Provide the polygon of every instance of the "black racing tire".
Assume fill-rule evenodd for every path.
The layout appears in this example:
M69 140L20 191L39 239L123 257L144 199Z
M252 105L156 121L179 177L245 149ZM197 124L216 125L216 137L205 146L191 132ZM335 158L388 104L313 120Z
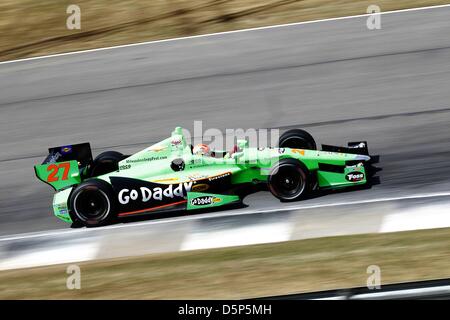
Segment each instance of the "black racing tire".
M288 158L290 159L282 159L272 167L268 180L268 187L270 192L277 198L283 202L296 201L306 198L309 194L312 186L310 173L304 165L298 160Z
M279 148L294 148L298 149L317 150L316 142L312 136L307 132L301 129L293 129L289 130L282 134L279 140Z
M85 225L81 223L77 220L73 219L73 217L71 218L76 221L73 221L70 227L70 228L75 229L81 228L85 226Z
M98 155L93 161L90 167L89 172L89 177L97 177L101 175L116 171L118 170L118 166L119 162L128 157L119 152L113 151L107 151Z
M110 184L105 181L98 179L91 179L79 184L73 191L70 196L69 201L70 214L73 222L76 225L82 225L88 227L96 227L108 224L116 218L117 214L117 206L115 194Z

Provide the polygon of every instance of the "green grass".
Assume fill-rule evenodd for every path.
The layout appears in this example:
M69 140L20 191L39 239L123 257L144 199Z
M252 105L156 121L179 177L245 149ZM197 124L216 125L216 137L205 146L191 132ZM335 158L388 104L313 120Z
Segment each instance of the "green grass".
M396 233L336 237L240 247L153 255L135 258L113 260L80 264L81 270L81 290L66 290L66 265L0 272L0 299L199 299L203 298L216 299L237 299L344 288L365 286L368 276L366 272L368 265L378 265L381 269L382 284L450 277L450 228Z
M75 3L81 7L81 30L66 30L67 6L74 2L66 0L1 0L0 5L0 60L4 60L102 47L161 39L202 34L278 24L296 22L366 13L367 7L375 3L371 0L204 0L155 0L149 1L127 0L77 0ZM450 1L414 0L379 0L375 2L384 11L445 4Z

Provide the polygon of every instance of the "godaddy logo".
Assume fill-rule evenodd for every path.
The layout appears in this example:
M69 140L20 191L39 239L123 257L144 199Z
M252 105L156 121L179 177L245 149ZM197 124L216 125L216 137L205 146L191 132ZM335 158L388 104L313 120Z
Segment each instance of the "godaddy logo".
M133 189L122 189L118 194L118 199L120 203L124 205L129 203L131 199L132 202L137 200L145 203L153 199L154 200L161 201L164 199L178 197L185 197L187 193L192 189L193 182L187 182L176 185L169 184L167 188L156 187L152 189L145 187L140 187L139 190Z
M200 196L202 197L198 197L191 200L191 205L195 206L210 205L221 201L221 199L217 197L211 196Z

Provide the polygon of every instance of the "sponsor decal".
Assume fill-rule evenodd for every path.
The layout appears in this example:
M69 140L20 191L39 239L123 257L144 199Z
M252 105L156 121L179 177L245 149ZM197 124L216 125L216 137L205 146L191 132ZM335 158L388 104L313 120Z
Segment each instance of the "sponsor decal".
M222 178L227 177L231 175L231 172L227 172L213 177L211 177L207 180L212 181L217 180Z
M161 182L174 181L178 181L179 179L175 177L171 177L171 178L160 179L152 181L153 182Z
M137 159L129 159L124 161L127 163L132 163L147 162L159 160L163 160L169 158L166 156L152 156L152 157Z
M202 157L197 157L193 159L192 158L189 164L192 165L196 166L201 165L203 165L203 161L204 161Z
M153 146L148 149L148 151L159 152L164 150L168 148L165 146L161 146L155 145L157 146Z
M68 154L72 152L72 146L65 146L61 147L61 152L64 156L64 154Z
M199 196L201 197L197 197L191 200L191 205L196 206L210 205L216 203L221 202L221 199L217 197L213 196Z
M365 176L364 177L364 173L360 172L354 172L356 171L346 174L345 179L351 182L358 182L363 180Z
M119 170L124 170L132 168L131 167L131 165L121 165L120 167L119 165Z
M305 150L299 149L292 149L292 153L297 153L301 155L305 155Z
M48 161L49 163L53 163L57 162L60 157L62 156L61 153L57 152L57 153L51 155Z
M363 168L363 163L358 163L358 164L350 166L346 166L346 168L350 168L357 171L361 171Z
M129 189L125 188L120 190L118 194L118 199L121 204L124 205L128 204L131 201L139 201L145 203L151 200L161 201L176 197L185 197L192 187L193 183L191 181L186 183L181 183L177 185L170 184L164 189L161 187L156 187L152 188L146 187L141 187L138 189Z
M284 154L285 152L285 148L278 148L278 153L280 154Z
M54 208L58 211L58 214L65 215L69 214L68 213L68 209L66 205L64 204L56 204L55 206L54 204Z
M208 177L209 176L202 174L198 173L194 173L190 175L189 174L188 179L192 181L197 180L203 179Z
M197 184L192 187L192 191L198 192L202 192L207 190L209 189L209 185L207 184Z

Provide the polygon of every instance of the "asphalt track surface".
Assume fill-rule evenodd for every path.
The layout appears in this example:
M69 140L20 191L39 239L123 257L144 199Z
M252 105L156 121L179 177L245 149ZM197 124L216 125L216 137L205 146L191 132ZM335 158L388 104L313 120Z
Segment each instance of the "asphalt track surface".
M192 129L194 120L204 120L203 128L280 128L303 127L312 133L319 143L340 144L354 140L368 140L371 153L381 155L381 183L369 190L333 194L304 201L299 206L438 192L450 191L450 43L450 7L382 15L382 30L367 30L364 17L225 34L41 59L0 65L0 235L69 227L54 217L51 211L52 190L34 177L33 165L41 162L48 147L90 141L95 154L107 150L134 152L166 137L176 125ZM251 209L284 207L268 193L258 193L245 199Z

